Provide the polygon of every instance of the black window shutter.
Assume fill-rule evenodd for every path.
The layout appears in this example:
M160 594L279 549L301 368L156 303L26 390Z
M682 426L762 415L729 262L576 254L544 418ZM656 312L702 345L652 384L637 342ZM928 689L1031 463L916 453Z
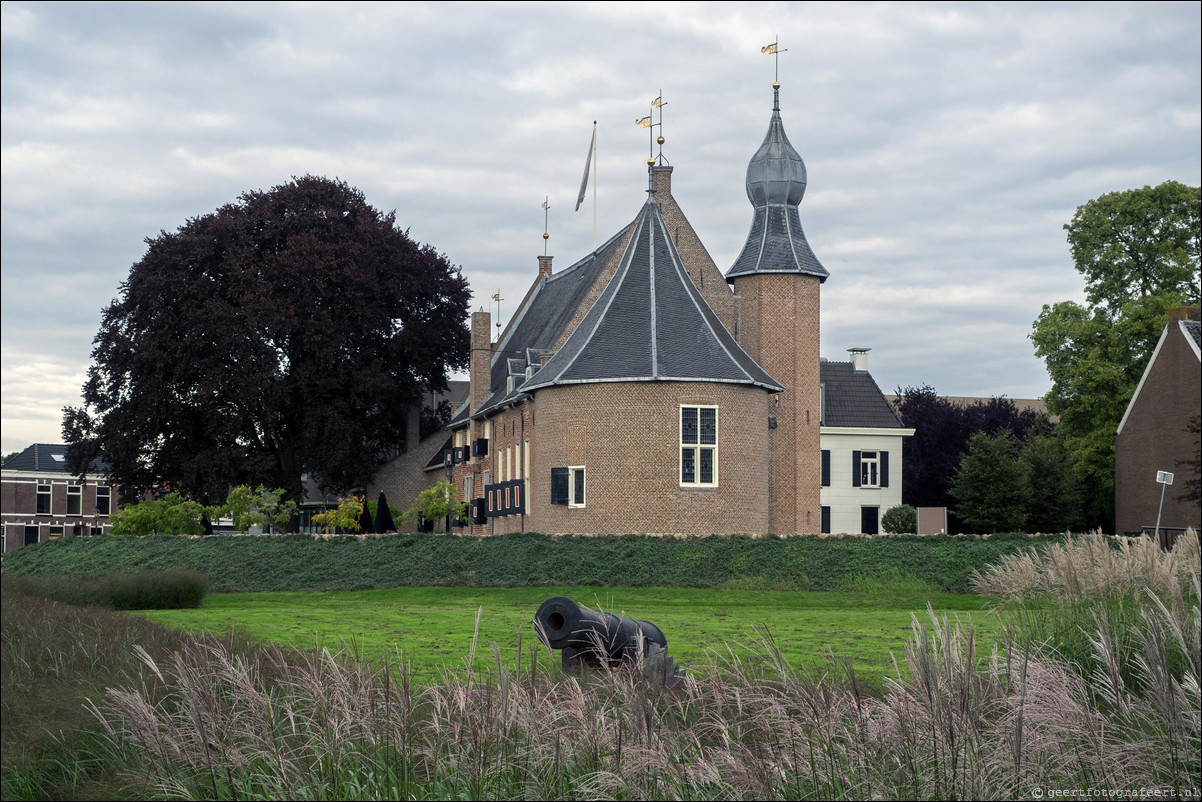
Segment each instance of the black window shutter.
M831 529L831 508L828 506L821 506L821 532L830 534Z
M831 455L829 450L821 450L821 486L825 487L829 487L831 483L830 476L830 463Z
M567 505L569 496L568 491L569 480L567 467L551 468L551 504L556 505Z
M885 451L880 451L880 487L889 487L889 452Z
M861 487L861 451L852 451L852 483L853 487Z

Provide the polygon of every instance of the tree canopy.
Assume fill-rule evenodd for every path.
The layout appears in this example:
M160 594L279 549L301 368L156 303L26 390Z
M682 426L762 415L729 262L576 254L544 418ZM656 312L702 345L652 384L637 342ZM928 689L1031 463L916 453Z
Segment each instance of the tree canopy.
M365 485L384 456L404 441L408 411L421 403L424 391L445 389L447 371L466 365L469 339L466 321L470 290L460 271L430 246L417 244L395 224L395 213L383 214L368 204L360 191L343 182L307 175L267 191L247 191L237 201L147 240L148 248L104 313L83 392L83 407L65 408L63 428L72 471L80 472L97 455L110 465L110 478L127 499L176 489L192 497L223 497L235 485L280 487L297 499L306 472L331 489Z
M1085 278L1087 304L1066 301L1044 306L1030 334L1037 355L1043 358L1053 385L1046 397L1049 410L1062 418L1058 428L1084 486L1093 511L1091 524L1114 524L1114 439L1117 426L1160 336L1171 308L1200 301L1199 247L1202 228L1202 189L1170 181L1159 186L1106 194L1079 207L1072 220L1064 226L1076 268Z
M958 405L941 396L929 384L917 387L897 388L897 409L904 425L915 429L915 434L906 441L903 451L903 500L916 507L941 506L956 510L957 504L950 492L953 478L968 447L970 437L977 433L995 434L1009 431L1020 444L1032 437L1050 433L1052 427L1046 415L1031 409L1020 410L1011 398L997 397L967 405Z

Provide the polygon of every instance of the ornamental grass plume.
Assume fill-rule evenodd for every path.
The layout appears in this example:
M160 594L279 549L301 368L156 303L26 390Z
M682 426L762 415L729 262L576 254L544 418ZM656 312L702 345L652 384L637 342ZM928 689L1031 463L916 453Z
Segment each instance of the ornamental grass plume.
M1190 574L1202 574L1198 534L1191 528L1178 538L1172 550L1165 551L1149 538L1109 537L1098 531L1085 534L1067 534L1063 542L1032 548L1022 553L1003 556L998 562L982 573L974 571L971 582L974 592L1020 600L1033 597L1057 597L1076 602L1116 595L1140 594L1147 590L1160 594L1173 593L1173 588L1188 582Z

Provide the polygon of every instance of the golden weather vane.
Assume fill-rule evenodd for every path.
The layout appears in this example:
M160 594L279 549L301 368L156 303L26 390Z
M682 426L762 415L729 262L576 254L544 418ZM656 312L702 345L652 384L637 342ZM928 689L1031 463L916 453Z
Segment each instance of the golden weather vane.
M779 54L782 52L787 52L787 48L783 50L779 48L779 36L775 42L766 45L761 48L761 53L775 56L775 68L774 87L779 87Z
M500 293L500 288L496 293L492 295L490 299L497 303L497 318L496 325L499 335L499 330L501 326L501 308L500 304L503 299Z
M650 106L651 113L635 121L636 125L649 129L649 152L648 165L654 165L656 161L654 150L656 142L660 145L659 161L663 162L662 149L665 140L662 134L662 107L668 103L662 99L662 89L660 95L651 101ZM660 134L658 138L651 136L655 127L660 127ZM659 109L659 122L653 121L654 109Z

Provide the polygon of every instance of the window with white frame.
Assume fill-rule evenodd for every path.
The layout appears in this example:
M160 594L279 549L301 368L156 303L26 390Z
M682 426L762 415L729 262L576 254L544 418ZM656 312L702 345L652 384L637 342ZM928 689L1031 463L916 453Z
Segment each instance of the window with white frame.
M43 515L51 514L51 486L48 484L38 484L36 491L36 514Z
M96 486L96 516L106 516L110 515L111 507L111 492L109 487L103 486Z
M717 406L680 406L680 486L713 486L718 484L718 449Z
M584 466L574 466L568 468L569 484L569 507L586 507L586 471Z
M66 515L82 515L82 487L77 485L72 485L67 487L67 504Z
M860 487L880 487L880 476L879 472L880 466L879 452L875 451L862 451L860 454Z

